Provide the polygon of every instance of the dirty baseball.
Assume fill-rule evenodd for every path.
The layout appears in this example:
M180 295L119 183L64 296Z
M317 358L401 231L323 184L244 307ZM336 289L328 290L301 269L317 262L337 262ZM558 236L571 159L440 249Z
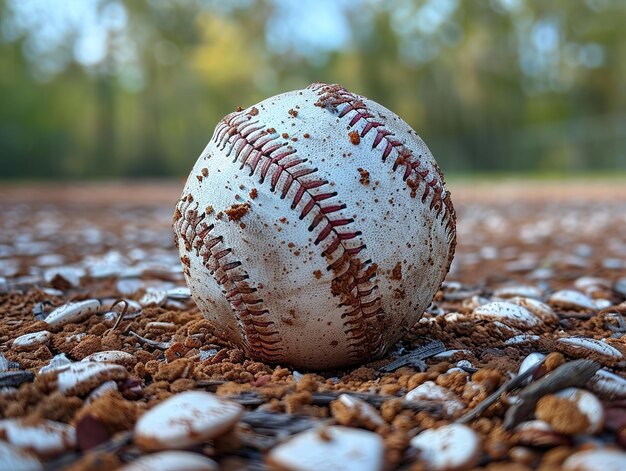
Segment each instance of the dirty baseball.
M427 147L414 130L393 112L340 86L315 83L306 88L274 96L222 119L190 174L174 215L174 231L186 280L198 307L216 328L215 334L235 344L253 359L311 369L330 369L366 362L384 355L424 313L445 277L453 257L456 239L454 210L442 174Z

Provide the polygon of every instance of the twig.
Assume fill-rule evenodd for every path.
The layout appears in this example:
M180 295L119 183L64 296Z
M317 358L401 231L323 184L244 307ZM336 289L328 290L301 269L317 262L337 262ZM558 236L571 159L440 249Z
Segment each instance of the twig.
M19 387L22 383L31 382L33 381L35 376L32 372L26 371L8 371L4 372L0 372L0 387Z
M348 394L363 400L377 408L380 408L384 402L394 399L400 399L403 408L415 411L425 411L438 416L442 410L442 406L439 402L423 401L408 401L402 398L396 396L372 394L361 393L349 391L327 391L325 392L316 392L312 393L311 404L319 406L326 406L336 399L342 394ZM245 406L259 406L268 402L262 395L254 391L247 391L235 395L229 396L226 398Z
M142 343L159 349L166 350L171 347L173 343L172 341L168 342L160 342L148 339L143 337L131 330L129 333L135 337Z
M404 366L411 365L415 365L419 366L425 359L442 352L445 351L445 346L440 340L435 340L410 352L399 357L390 363L380 368L380 371L385 372L392 372Z
M118 313L118 316L114 324L111 329L108 329L105 333L105 335L111 332L116 330L124 316L125 316L129 306L129 303L124 299L117 299L110 307L110 309L113 309L117 304L124 303L124 306L121 313Z
M538 400L545 395L551 393L556 392L568 387L572 387L584 385L600 368L600 364L594 361L585 359L579 359L564 364L524 388L519 394L518 401L509 408L505 415L505 419L503 424L505 428L510 429L531 415Z
M506 392L511 391L521 386L527 378L534 374L537 369L543 364L543 361L539 361L523 373L514 377L507 381L493 393L471 410L462 416L456 421L459 423L466 423L479 417Z
M125 432L110 440L89 450L88 453L114 453L131 441L133 435L132 432ZM44 471L53 471L67 467L80 459L87 454L85 452L79 452L75 453L67 454L53 460L47 461L44 465Z
M608 314L605 318L605 325L607 329L613 332L611 338L619 338L623 337L626 333L626 322L621 312L616 311L609 314L617 319L618 327L613 326L609 321Z
M282 434L291 434L300 432L318 425L327 421L322 419L313 419L309 416L304 416L256 410L254 411L246 412L243 416L241 420L249 425L254 429L255 433L269 434L273 435Z

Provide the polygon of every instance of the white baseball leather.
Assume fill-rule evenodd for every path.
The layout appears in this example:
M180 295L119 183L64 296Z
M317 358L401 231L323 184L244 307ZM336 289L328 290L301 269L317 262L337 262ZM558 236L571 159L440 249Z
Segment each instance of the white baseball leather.
M446 275L453 256L456 238L454 210L441 173L426 145L404 121L383 106L335 85L318 84L269 98L254 106L228 115L218 125L213 136L191 172L174 216L174 227L187 282L199 308L217 328L216 334L233 342L255 359L313 369L329 369L367 361L385 353L422 315Z

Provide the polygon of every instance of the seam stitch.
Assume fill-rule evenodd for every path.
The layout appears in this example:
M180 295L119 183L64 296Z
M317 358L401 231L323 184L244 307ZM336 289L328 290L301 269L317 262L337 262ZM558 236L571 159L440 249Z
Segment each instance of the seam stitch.
M281 360L283 350L280 346L281 339L278 332L274 330L274 322L268 321L265 317L269 312L263 308L263 300L259 297L257 288L249 285L247 272L242 268L242 263L231 255L232 249L224 246L223 237L211 234L215 225L206 222L206 212L198 213L198 203L194 201L191 194L183 196L177 205L174 216L174 230L184 243L187 252L194 251L197 256L202 257L204 266L215 279L234 312L238 324L245 338L243 349L251 356L273 362ZM190 266L189 259L183 260L183 268L186 275L190 276Z
M397 155L392 168L394 172L400 167L404 167L403 179L411 191L411 197L415 198L420 185L424 187L420 202L425 203L430 195L430 210L436 212L436 217L440 216L443 210L442 222L450 243L449 259L444 273L447 274L453 259L456 246L456 216L449 192L444 189L444 177L436 162L432 163L435 171L429 181L428 177L431 172L426 168L420 168L421 164L420 156L416 157L411 150L399 141L393 138L394 133L385 128L383 123L374 120L375 116L369 111L361 98L337 84L330 85L320 82L309 85L308 89L317 92L319 100L314 104L337 114L339 118L348 117L348 113L354 112L349 123L350 128L363 119L366 123L360 134L361 139L371 131L375 131L376 135L371 148L376 149L382 142L384 146L382 159L385 163L394 150Z
M344 231L355 221L340 214L347 207L334 201L338 193L329 189L330 182L315 177L318 169L306 166L308 159L298 157L296 150L285 142L280 142L279 133L269 132L250 115L243 112L235 112L225 117L216 128L213 141L216 145L236 162L240 163L240 171L249 166L251 177L257 175L262 185L269 177L271 192L280 192L280 198L285 199L291 190L291 210L300 210L299 220L313 214L312 222L308 228L310 232L317 231L314 245L327 244L321 254L330 262L327 268L335 273L331 286L332 295L339 295L342 300L339 306L347 310L341 315L348 344L349 355L354 361L371 350L378 352L382 345L382 333L378 326L384 314L375 282L377 266L370 260L362 261L356 256L366 247L360 238L361 231Z

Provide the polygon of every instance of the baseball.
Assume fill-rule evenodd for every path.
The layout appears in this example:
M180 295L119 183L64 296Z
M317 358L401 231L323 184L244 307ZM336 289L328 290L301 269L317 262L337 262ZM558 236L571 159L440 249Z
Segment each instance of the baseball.
M305 89L274 96L246 109L229 114L219 124L191 172L174 215L174 231L187 283L200 310L216 327L215 334L239 346L252 359L310 369L332 369L365 362L384 355L422 315L448 272L456 244L455 213L441 172L424 142L409 125L385 107L336 85L314 83Z

